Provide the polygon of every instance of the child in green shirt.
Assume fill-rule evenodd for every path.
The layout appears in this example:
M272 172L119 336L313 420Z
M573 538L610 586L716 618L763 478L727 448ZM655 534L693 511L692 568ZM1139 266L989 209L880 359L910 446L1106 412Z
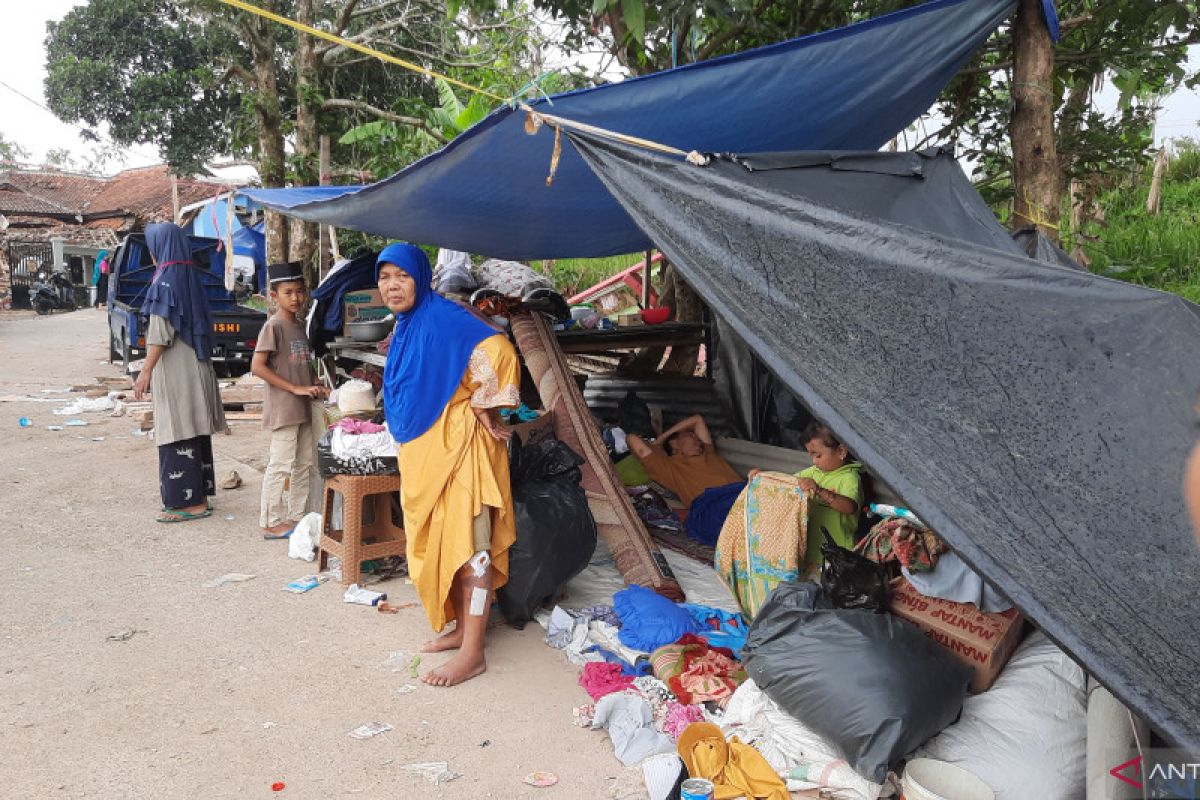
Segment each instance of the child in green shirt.
M805 561L805 568L821 565L822 528L827 529L835 542L843 548L853 549L863 495L860 476L862 464L850 461L848 448L838 440L826 426L815 423L804 432L806 450L812 458L814 465L796 473L800 489L810 495L808 532Z

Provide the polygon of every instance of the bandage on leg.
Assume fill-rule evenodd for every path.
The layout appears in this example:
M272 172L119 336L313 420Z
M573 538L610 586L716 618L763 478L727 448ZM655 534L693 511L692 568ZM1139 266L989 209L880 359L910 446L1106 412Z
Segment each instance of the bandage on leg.
M468 613L472 616L483 616L486 609L489 592L487 589L480 587L473 587L471 595Z

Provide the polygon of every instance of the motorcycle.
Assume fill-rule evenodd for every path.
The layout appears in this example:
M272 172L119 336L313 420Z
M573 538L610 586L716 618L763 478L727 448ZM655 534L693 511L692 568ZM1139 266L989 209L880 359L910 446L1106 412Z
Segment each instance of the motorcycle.
M77 307L74 296L74 288L67 276L61 272L56 271L47 276L46 271L38 272L39 280L33 284L30 290L30 304L37 314L45 315L55 310L74 311Z

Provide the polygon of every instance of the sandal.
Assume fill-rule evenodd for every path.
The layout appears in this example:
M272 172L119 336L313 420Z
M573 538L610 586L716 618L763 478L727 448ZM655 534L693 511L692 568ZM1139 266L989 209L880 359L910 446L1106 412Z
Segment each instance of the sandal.
M201 519L212 516L212 509L208 508L205 510L195 514L184 511L176 510L168 510L162 515L157 518L157 522L165 524L171 524Z

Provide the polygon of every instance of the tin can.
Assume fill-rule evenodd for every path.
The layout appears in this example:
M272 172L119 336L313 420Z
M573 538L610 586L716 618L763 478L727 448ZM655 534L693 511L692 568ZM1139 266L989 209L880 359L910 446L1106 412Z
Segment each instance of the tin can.
M680 800L714 800L714 785L711 781L701 778L689 778L681 784Z

